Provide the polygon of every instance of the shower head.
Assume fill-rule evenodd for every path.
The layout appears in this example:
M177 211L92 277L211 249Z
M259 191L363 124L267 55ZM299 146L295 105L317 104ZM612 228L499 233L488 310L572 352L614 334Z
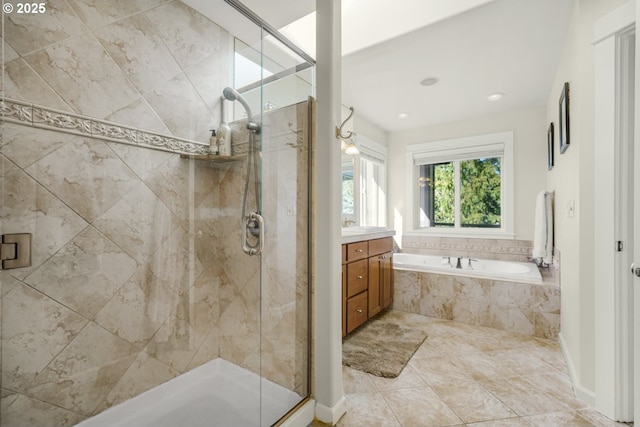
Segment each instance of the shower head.
M245 99L234 89L230 87L225 87L223 91L223 96L228 100L233 101L237 101L241 103L245 109L248 117L248 121L247 128L251 130L258 130L259 126L253 122L253 117L249 106Z

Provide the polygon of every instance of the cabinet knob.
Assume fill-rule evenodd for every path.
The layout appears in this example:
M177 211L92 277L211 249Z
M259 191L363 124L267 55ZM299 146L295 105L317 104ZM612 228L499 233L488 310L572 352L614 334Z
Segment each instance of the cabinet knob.
M356 309L357 313L361 313L364 311L361 309L357 309L357 311Z
M356 249L356 252L361 253L363 252L363 249Z
M361 279L364 277L362 275L358 275L357 278L357 279Z

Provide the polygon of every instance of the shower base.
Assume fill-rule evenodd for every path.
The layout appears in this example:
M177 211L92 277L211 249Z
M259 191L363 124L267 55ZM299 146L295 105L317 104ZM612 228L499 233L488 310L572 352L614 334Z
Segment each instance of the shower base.
M197 427L204 426L219 427L235 426L242 427L271 426L290 409L303 399L300 395L261 377L256 374L223 359L218 358L107 410L78 424L77 427L116 427L120 426L153 427Z

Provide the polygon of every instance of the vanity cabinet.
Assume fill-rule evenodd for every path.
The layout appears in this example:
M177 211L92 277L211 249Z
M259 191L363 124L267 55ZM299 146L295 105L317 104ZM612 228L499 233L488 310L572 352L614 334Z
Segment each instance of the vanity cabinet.
M342 335L345 336L384 309L392 304L393 288L392 254L393 242L391 237L342 244L342 307Z

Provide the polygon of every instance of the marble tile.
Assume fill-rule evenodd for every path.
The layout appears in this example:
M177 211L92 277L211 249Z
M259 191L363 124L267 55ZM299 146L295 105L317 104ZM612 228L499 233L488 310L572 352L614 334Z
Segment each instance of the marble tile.
M101 44L92 36L87 34L78 36L29 55L24 58L34 70L73 108L76 113L103 119L113 112L133 102L140 94L113 60L105 51Z
M417 373L411 366L407 365L403 369L399 376L395 378L386 378L370 375L371 379L380 391L395 390L416 387L423 387L428 384Z
M535 329L535 315L533 310L523 308L495 305L491 305L491 322L489 326L499 329L531 336L534 335Z
M455 280L457 282L456 291L456 298L461 299L485 303L487 304L492 302L491 296L495 282L489 280L464 277L456 277Z
M451 359L452 363L460 369L465 371L470 377L477 381L486 380L495 380L501 378L506 380L511 377L519 375L518 373L509 367L496 363L495 359L483 352L477 352L468 354L452 356Z
M363 426L380 427L401 427L400 423L380 393L362 393L351 395L347 402L347 413L335 424L339 427Z
M478 325L487 326L491 325L491 314L490 305L488 302L474 301L462 299L456 299L452 307L452 318L457 321L474 325Z
M420 313L427 316L436 317L441 319L452 320L453 318L453 298L436 296L435 295L427 298L422 298L420 302Z
M123 284L131 277L136 270L136 262L119 248L90 226L48 260L37 270L25 279L26 283L66 305L86 317L92 319L103 307Z
M566 372L562 372L551 370L549 372L541 373L522 374L523 378L537 389L545 391L549 396L553 396L556 400L565 404L573 410L578 410L587 407L585 403L577 399L574 393L573 386Z
M136 358L137 352L134 347L94 324L90 322L76 337L38 376L37 384L29 388L28 394L38 399L84 415L90 415L120 379Z
M177 304L179 299L178 295L171 290L171 285L164 277L155 275L148 266L140 266L134 275L113 297L96 316L96 322L101 326L142 350L168 317Z
M3 310L2 351L2 381L3 387L23 391L28 384L32 384L36 376L50 363L53 358L69 344L87 323L86 319L61 304L23 284L18 284L2 298Z
M516 307L526 309L531 309L535 308L535 301L534 286L518 283L498 281L494 281L491 287L491 304L506 307Z
M3 427L17 426L21 425L28 426L43 426L47 425L64 426L70 426L75 425L86 418L82 415L72 412L54 405L37 400L18 393L12 393L7 391L2 397L0 407L2 418L0 425Z
M581 417L590 422L592 426L597 427L623 427L627 424L613 421L599 413L595 409L589 408L577 410L577 414ZM633 426L633 423L627 423L632 426Z
M449 384L444 384L431 387L438 395L465 423L470 423L503 418L514 417L516 414L512 411L499 400L480 385L474 382L469 383Z
M126 164L162 201L179 218L189 218L189 213L192 206L198 206L213 189L213 181L210 177L210 173L205 173L195 162L180 158L180 156L172 153L115 143L108 143L109 146ZM238 193L234 190L233 199L240 200ZM219 191L225 191L222 187Z
M561 412L557 413L551 413L525 417L524 420L534 427L558 426L569 427L592 427L595 425L588 420L582 417L577 412Z
M344 393L348 395L352 394L369 393L377 391L377 389L373 381L373 376L365 372L354 369L343 365L342 369Z
M8 123L3 123L3 130L2 139L0 142L0 150L3 155L10 159L20 167L24 169L39 160L66 144L71 140L81 141L83 137L66 135L62 133L46 130L34 128Z
M486 355L494 359L496 363L520 373L545 372L549 372L552 368L552 366L540 357L539 353L530 351L532 349L526 348L515 348L511 349L490 351L486 352Z
M159 133L159 134L169 136L172 134L167 127L162 121L144 98L141 96L130 104L116 110L112 113L106 116L105 120L133 127L143 131Z
M502 379L491 381L482 381L480 384L499 399L518 415L523 416L540 414L552 412L563 412L570 411L571 407L564 402L557 400L554 395L549 395L546 391L535 387L525 379L520 377L511 377L508 382Z
M4 58L5 64L15 59L19 58L19 56L17 52L3 39L2 42L4 50ZM6 33L5 36L6 38Z
M152 24L145 14L138 14L103 27L94 33L109 54L138 89L143 94L161 86L181 72L180 68L160 38L155 32ZM134 3L124 0L131 7L135 8ZM213 80L216 76L209 76ZM100 2L91 1L95 4Z
M214 119L214 115L207 106L185 75L182 73L149 92L145 93L144 97L169 129L174 136L204 143L209 141L210 129L216 129L220 122ZM181 105L180 110L175 109L175 105Z
M495 420L488 421L477 423L473 423L467 424L467 427L530 427L530 424L526 422L523 418L519 417L515 418L510 418Z
M136 182L135 176L131 171L103 142L84 138L78 138L71 141L26 169L27 172L88 221L92 222L112 206L123 196L133 188Z
M413 357L408 363L416 373L417 372L420 376L427 384L432 386L446 384L466 383L473 380L473 376L463 367L459 366L449 357L435 357L423 358Z
M174 0L136 0L136 1L142 10L146 10L164 4L165 4L170 2Z
M149 10L146 14L153 23L156 30L167 46L183 70L189 68L214 54L220 49L221 35L224 31L220 27L181 2L174 2Z
M82 230L86 227L87 223L67 206L18 168L14 166L9 162L4 161L4 185L0 190L0 195L3 202L3 208L0 215L5 233L27 232L32 234L32 266L26 268L11 270L10 274L15 277L21 279L26 277Z
M4 71L4 93L6 97L25 101L34 104L42 105L60 110L72 112L71 107L65 103L61 97L50 88L46 83L22 58L18 58L11 61L6 61Z
M193 357L186 369L190 370L219 357L219 328L215 325L209 332L204 341Z
M221 117L221 97L224 88L233 84L229 71L230 63L233 53L227 40L230 36L223 29L221 32L222 40L219 51L193 66L185 70L185 74L212 114L213 123L220 123Z
M94 222L94 226L142 265L170 235L182 224L173 214L143 183L139 182L134 188Z
M420 306L421 294L419 274L415 272L400 270L394 270L394 284L393 307L394 309L416 313L420 313Z
M534 314L535 318L535 324L534 335L537 337L551 339L557 339L560 332L560 323L561 321L560 314L550 313L541 313L536 311Z
M560 314L561 304L561 292L559 286L540 285L535 287L534 292L535 292L536 306L535 308L541 312L546 313Z
M69 4L86 25L92 30L106 25L136 13L140 11L138 4L129 0L110 0L106 2L102 0L68 0Z
M99 406L94 413L96 414L138 395L179 375L179 372L161 363L143 351L139 353L135 360L120 379L110 391L103 402Z
M418 387L408 389L396 390L381 392L387 403L402 425L407 426L426 425L435 427L438 426L450 426L458 424L463 424L461 420L430 387Z
M434 296L443 297L449 300L453 300L453 299L459 291L460 283L455 276L451 275L437 274L428 274L430 275L420 274L421 282L422 297L426 298Z
M473 353L477 353L477 348L467 341L469 340L463 337L453 335L445 336L435 333L429 332L426 339L418 349L414 355L414 357L421 358L425 358L441 356L458 355Z
M37 19L28 14L5 14L4 26L4 38L9 45L22 56L86 31L82 22L64 0L47 0L46 5L46 19Z

